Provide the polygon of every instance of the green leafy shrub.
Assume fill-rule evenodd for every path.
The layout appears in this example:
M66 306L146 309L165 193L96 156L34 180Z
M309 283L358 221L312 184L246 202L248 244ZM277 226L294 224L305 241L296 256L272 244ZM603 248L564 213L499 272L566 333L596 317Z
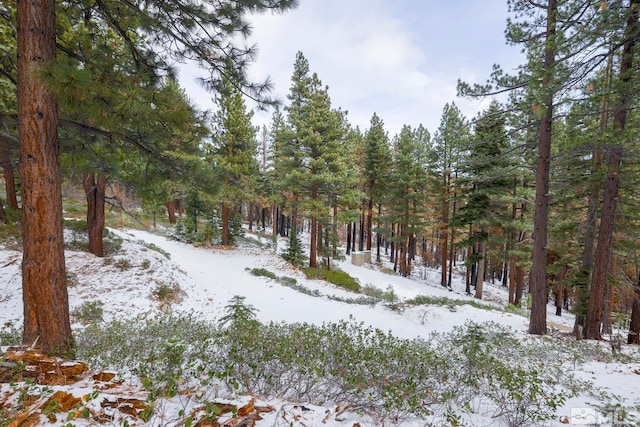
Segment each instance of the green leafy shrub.
M165 258L170 259L171 259L171 254L156 245L152 243L148 243L144 241L141 240L137 242L150 250L157 252L164 256Z
M86 325L98 323L103 321L103 309L104 303L99 300L94 301L87 301L82 304L71 311L71 318L77 322L81 323L82 325Z
M264 268L253 268L248 271L253 275L256 276L266 277L275 280L277 279L277 275L274 273Z
M256 320L254 308L241 297L234 297L227 306L225 315L217 325L189 316L149 319L88 326L77 334L78 356L98 368L129 368L140 374L146 387L156 396L173 396L183 387L197 386L204 390L227 390L232 393L243 393L322 405L349 401L353 411L372 417L376 424L398 424L411 417L426 425L459 425L476 422L479 416L503 425L524 427L541 424L554 417L555 410L579 389L569 372L559 361L566 353L559 344L557 353L546 340L521 340L510 329L491 323L481 325L468 323L450 333L433 335L425 339L402 339L352 320L320 325L271 323L263 324Z
M323 269L303 268L302 270L308 278L313 279L325 280L337 286L350 291L359 293L361 291L361 287L358 281L342 270L336 269L329 270Z
M13 326L4 326L0 331L0 346L5 346L21 344L22 340L22 329L16 328Z

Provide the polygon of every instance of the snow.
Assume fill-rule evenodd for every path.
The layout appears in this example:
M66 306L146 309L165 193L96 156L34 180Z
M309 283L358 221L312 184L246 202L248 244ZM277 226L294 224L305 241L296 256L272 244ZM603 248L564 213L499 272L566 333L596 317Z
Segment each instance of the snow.
M410 279L387 273L374 265L354 266L347 260L337 262L338 266L365 285L392 290L402 300L424 295L477 302L496 307L493 311L466 305L451 307L435 305L411 307L397 312L382 304L358 305L337 301L332 297L353 298L359 296L322 281L308 279L284 261L269 244L271 240L249 233L237 248L196 247L147 231L128 229L111 231L124 239L123 248L115 255L102 259L86 253L67 251L66 260L69 275L69 303L72 312L88 301L101 302L105 321L159 316L169 313L195 313L203 319L215 320L220 318L229 300L235 295L245 296L247 303L255 307L259 321L294 322L317 324L351 319L391 333L402 338L426 337L433 332L448 332L470 320L480 323L494 322L511 328L525 340L528 322L526 317L499 309L506 305L506 292L502 287L487 282L484 287L484 301L478 301L464 294L464 276L455 274L451 291L439 286L439 271L418 266ZM624 398L627 404L638 404L640 397L639 358L637 348L623 346L624 351L634 356L633 363L591 362L570 366L579 378L592 381L606 393ZM22 323L22 309L20 263L21 255L17 250L0 250L0 328L19 327ZM306 403L270 401L260 403L278 408L277 414L267 414L257 426L271 426L283 419L295 420L296 425L366 425L359 417L346 411L340 421L322 422L330 408L320 408ZM559 426L572 421L571 414L588 407L587 402L595 402L590 396L580 396L567 402L558 412L558 417L547 425ZM272 279L252 275L248 270L253 268L265 268L279 276L291 277L307 289L318 292L321 296L308 295L287 287ZM574 323L571 315L556 316L550 304L548 316L549 324L562 331L569 331ZM170 303L159 299L157 294L161 288L177 291ZM88 392L89 384L79 383L70 392L78 397ZM143 394L140 384L132 379L127 386ZM170 253L170 260L154 248ZM591 343L606 350L606 344ZM572 424L581 423L576 415ZM282 249L285 244L281 239L278 244Z

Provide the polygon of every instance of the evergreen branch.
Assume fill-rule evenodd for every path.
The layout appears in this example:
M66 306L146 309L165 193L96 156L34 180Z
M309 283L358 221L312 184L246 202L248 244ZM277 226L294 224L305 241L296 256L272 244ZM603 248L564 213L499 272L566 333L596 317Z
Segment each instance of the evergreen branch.
M116 139L120 139L125 142L129 143L140 149L146 153L158 159L163 163L179 173L183 173L182 172L172 159L164 155L145 143L144 138L139 132L138 135L138 139L121 132L115 132L102 129L86 124L67 119L60 118L59 122L61 126L65 126L100 135L106 137L111 140Z

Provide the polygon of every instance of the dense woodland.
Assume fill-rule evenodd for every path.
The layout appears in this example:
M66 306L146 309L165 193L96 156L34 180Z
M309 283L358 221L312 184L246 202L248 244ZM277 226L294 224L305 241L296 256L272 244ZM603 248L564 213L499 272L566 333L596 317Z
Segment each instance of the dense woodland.
M455 271L466 271L467 293L483 298L483 281L499 281L509 289L509 303L525 304L530 293L532 334L546 334L546 305L554 301L559 314L568 309L576 314L575 335L597 340L610 331L615 316L629 321L628 343L640 342L640 280L637 176L640 1L508 0L512 17L505 32L508 43L520 46L528 61L510 75L496 65L486 83L459 82L459 96L495 98L488 108L475 117L464 117L453 101L444 106L438 129L407 126L392 136L374 111L368 129L351 126L346 110L331 103L330 92L301 51L294 57L288 98L279 106L268 97L270 82L250 83L244 73L255 52L236 43L239 35L249 35L248 14L268 10L285 11L296 4L295 0L191 1L65 1L17 2L1 0L0 5L0 156L5 186L0 206L0 221L21 222L23 243L24 343L32 343L38 336L45 352L62 353L72 346L67 299L63 239L62 184L81 185L86 195L90 252L103 256L102 238L106 206L122 207L121 191L136 197L142 210L156 217L167 217L187 240L203 244L233 245L241 223L290 237L283 254L292 264L331 269L331 258L356 251L370 251L373 262L387 255L400 275L409 276L417 262L442 269L441 286L449 287ZM195 60L208 75L201 83L213 95L214 113L197 111L175 80L174 63L184 59ZM249 102L274 109L270 126L254 126ZM310 250L303 250L299 234L308 233Z

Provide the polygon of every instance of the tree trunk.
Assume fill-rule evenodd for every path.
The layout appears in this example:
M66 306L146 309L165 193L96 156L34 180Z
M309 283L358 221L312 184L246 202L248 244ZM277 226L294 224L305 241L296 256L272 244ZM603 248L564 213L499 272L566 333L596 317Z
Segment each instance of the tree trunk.
M352 252L355 252L356 250L356 237L357 229L356 231L357 226L357 222L353 222L352 231Z
M597 244L593 271L585 322L584 335L585 339L601 339L601 325L605 291L607 284L606 277L610 260L618 187L618 177L622 153L621 147L617 146L611 150L607 178L605 186L601 221Z
M549 0L547 11L547 22L545 46L544 73L541 89L546 92L544 96L544 105L545 113L539 124L539 136L538 161L536 175L536 188L533 237L532 272L532 282L530 286L532 299L529 329L529 334L546 335L547 328L546 321L547 287L546 272L549 202L548 196L549 188L553 111L552 78L556 52L557 48L555 38L557 14L557 0Z
M346 235L347 233L346 250L346 255L350 255L351 253L351 230L352 224L350 221L347 226L347 230Z
M7 200L7 206L17 210L18 208L17 195L15 183L15 178L13 165L11 159L8 143L5 138L0 137L0 167L2 167L5 181L5 188Z
M366 235L367 233L366 242L366 249L371 252L372 246L372 228L373 206L373 200L374 199L370 198L368 204L366 224Z
M165 205L167 209L168 219L170 224L175 224L176 222L176 214L175 216L176 210L176 201L175 199L166 202Z
M446 173L444 178L445 192L445 198L442 209L442 219L441 236L440 234L441 242L441 284L443 287L447 287L447 259L449 254L448 247L448 236L449 216L448 187L447 176Z
M83 182L87 204L87 226L89 242L89 252L99 257L103 257L104 253L103 234L105 222L105 200L106 178L103 173L98 173L96 182L96 174L92 172L84 175Z
M5 223L7 222L6 216L2 200L0 197L0 222Z
M317 268L317 220L315 216L311 216L310 244L309 265L310 268Z
M380 225L381 209L381 205L379 202L378 207L378 216L377 218L378 230L376 234L376 260L377 262L381 262L381 245L382 237L380 233Z
M275 205L272 209L272 236L275 242L276 241L277 241L278 230L279 218L279 208Z
M479 256L478 266L475 284L476 284L474 298L482 299L483 293L483 288L485 272L486 261L487 253L487 240L483 240L478 243L479 248L478 249ZM482 235L485 236L485 226L482 229Z
M55 0L43 0L37 2L17 1L18 66L18 123L20 139L20 172L22 188L23 250L22 269L22 281L24 316L23 344L32 344L37 341L46 354L63 354L72 351L73 342L70 324L64 253L62 203L58 131L58 107L55 99L35 78L35 69L55 61L56 50L55 17Z
M623 153L622 142L626 126L628 109L631 108L632 91L630 87L632 83L633 57L638 31L638 25L640 0L630 0L629 11L625 32L625 41L620 66L619 76L621 84L619 104L614 113L613 133L617 143L610 150L603 199L600 226L595 254L594 268L593 270L585 323L584 334L586 339L601 339L601 324L605 290L607 285L606 275L611 257L615 217L619 185L619 176Z
M450 235L449 256L449 260L448 277L447 286L451 291L452 285L452 272L455 261L455 249L454 245L455 241L455 231L454 227L450 227L449 231ZM455 190L454 193L454 198L452 216L455 217L456 215L457 204L456 201L457 195Z
M632 310L629 330L627 342L629 344L640 344L640 274L638 274L637 280L633 290L633 297Z
M365 225L365 202L363 199L362 204L362 211L360 217L360 225L359 232L360 230L359 239L359 251L364 251Z
M225 202L222 205L222 242L221 242L223 246L228 246L230 243L230 233L229 229L230 217L230 208Z
M593 268L594 250L594 246L597 227L600 198L600 190L602 183L602 179L592 179L589 192L587 217L585 227L584 246L581 263L581 270L576 276L576 284L577 294L575 308L574 334L577 335L579 330L583 331L585 326L586 312L589 296L589 285L591 278L591 273ZM601 110L599 122L599 129L602 136L599 140L599 145L593 155L592 175L599 176L601 171L604 159L604 152L602 148L604 141L608 118L608 101L607 96L610 90L613 60L613 56L610 52L608 59L605 75L605 87L603 99L601 103Z

